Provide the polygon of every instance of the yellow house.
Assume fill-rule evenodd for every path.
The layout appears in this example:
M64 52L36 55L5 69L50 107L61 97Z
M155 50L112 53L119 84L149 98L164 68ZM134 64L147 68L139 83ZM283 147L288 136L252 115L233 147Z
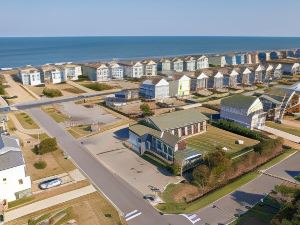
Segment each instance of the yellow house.
M171 97L180 97L190 95L190 92L191 80L188 76L184 75L174 75L172 79L171 81L170 79L169 86L170 90L169 91Z

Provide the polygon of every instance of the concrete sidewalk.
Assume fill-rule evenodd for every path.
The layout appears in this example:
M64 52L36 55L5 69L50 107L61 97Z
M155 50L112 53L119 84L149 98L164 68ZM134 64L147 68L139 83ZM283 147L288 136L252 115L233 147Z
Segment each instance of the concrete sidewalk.
M261 129L267 132L283 138L297 143L300 143L300 137L296 136L286 132L276 129L266 126L265 126Z
M88 93L94 93L97 92L93 90L88 88L76 83L76 82L69 80L67 81L66 82L66 83L85 92Z
M38 211L41 210L51 207L55 205L63 203L80 197L97 191L96 190L92 185L90 185L79 189L55 196L27 205L18 208L7 212L5 214L5 221L7 222Z

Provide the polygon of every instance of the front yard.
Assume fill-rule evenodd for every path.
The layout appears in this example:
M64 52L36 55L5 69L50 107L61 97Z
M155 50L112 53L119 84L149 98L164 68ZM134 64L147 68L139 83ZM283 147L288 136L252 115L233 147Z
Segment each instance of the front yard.
M228 154L233 154L240 151L246 147L254 146L254 145L258 143L258 141L226 131L215 127L213 126L208 125L207 132L190 138L186 139L188 147L198 151L203 154L221 149L225 146L228 150ZM236 144L237 139L238 140L243 140L245 144L238 145L240 144Z
M288 125L284 124L275 123L275 122L268 121L267 120L266 125L272 128L280 130L300 137L300 127L298 128Z
M23 112L19 113L16 113L15 115L17 119L20 123L24 129L39 129L39 127L30 116Z
M47 107L42 107L42 110L45 112L57 122L57 123L64 122L70 118L66 115L62 113L61 112L61 111L57 109L53 106L45 106Z

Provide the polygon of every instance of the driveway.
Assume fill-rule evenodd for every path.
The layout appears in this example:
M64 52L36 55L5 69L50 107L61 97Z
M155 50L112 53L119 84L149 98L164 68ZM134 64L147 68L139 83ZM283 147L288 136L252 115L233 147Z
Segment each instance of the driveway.
M75 102L67 102L59 104L62 106L62 112L70 116L72 121L77 121L86 124L98 123L105 124L113 123L119 120L120 119L116 117L111 114L107 113L103 108L97 105L91 108L88 108L80 104L75 104Z
M141 158L141 157L126 147L122 144L122 140L126 140L128 137L128 128L124 128L124 129L116 131L110 131L105 133L80 140L87 149L102 163L111 171L119 176L139 191L144 194L153 194L150 189L151 186L158 188L161 190L169 183L175 183L180 181L180 178L172 177L167 171L157 167Z

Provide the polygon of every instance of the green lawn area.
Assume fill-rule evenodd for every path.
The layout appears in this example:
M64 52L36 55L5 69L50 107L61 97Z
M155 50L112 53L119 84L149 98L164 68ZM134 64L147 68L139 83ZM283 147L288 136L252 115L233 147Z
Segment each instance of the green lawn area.
M284 124L275 123L275 122L268 121L267 120L266 125L272 128L276 129L292 134L300 137L300 127L298 128Z
M78 88L74 87L68 87L70 88L65 88L61 90L71 93L78 94L80 94L84 93L86 92Z
M204 154L211 151L215 151L217 148L221 148L225 147L229 149L228 153L233 154L240 151L246 147L252 146L258 143L258 141L226 131L212 126L208 126L207 131L206 133L200 134L196 136L186 139L188 147L193 148L191 149L197 150ZM234 143L238 140L243 140L245 144L241 145Z
M48 114L53 119L58 123L63 122L67 120L68 120L68 116L63 114L59 111L52 107L42 107L42 110Z
M270 225L270 223L272 219L280 209L281 205L277 200L269 196L265 198L263 203L259 203L245 214L233 223L230 225L248 225L252 224L263 225Z
M73 137L77 139L78 138L85 136L91 133L90 129L90 125L79 125L81 126L76 126L69 129L68 130L68 131Z
M18 120L22 126L23 128L28 129L39 129L39 127L30 116L23 112L21 113L16 113L15 115Z
M183 184L177 184L180 185L176 188L174 184L168 186L162 194L162 198L167 203L157 205L157 208L161 211L165 213L171 213L175 214L184 213L191 213L204 207L210 204L224 196L234 191L239 188L243 185L253 180L259 176L259 174L257 171L262 170L270 167L276 164L288 156L294 153L296 150L287 150L287 151L258 168L256 171L248 173L240 177L239 178L223 187L216 190L188 204L184 202L178 203L174 201L172 196L175 196L180 189L185 188Z
M104 83L100 83L90 82L85 81L83 82L77 82L81 85L87 88L91 89L95 91L101 91L113 89L114 87Z

